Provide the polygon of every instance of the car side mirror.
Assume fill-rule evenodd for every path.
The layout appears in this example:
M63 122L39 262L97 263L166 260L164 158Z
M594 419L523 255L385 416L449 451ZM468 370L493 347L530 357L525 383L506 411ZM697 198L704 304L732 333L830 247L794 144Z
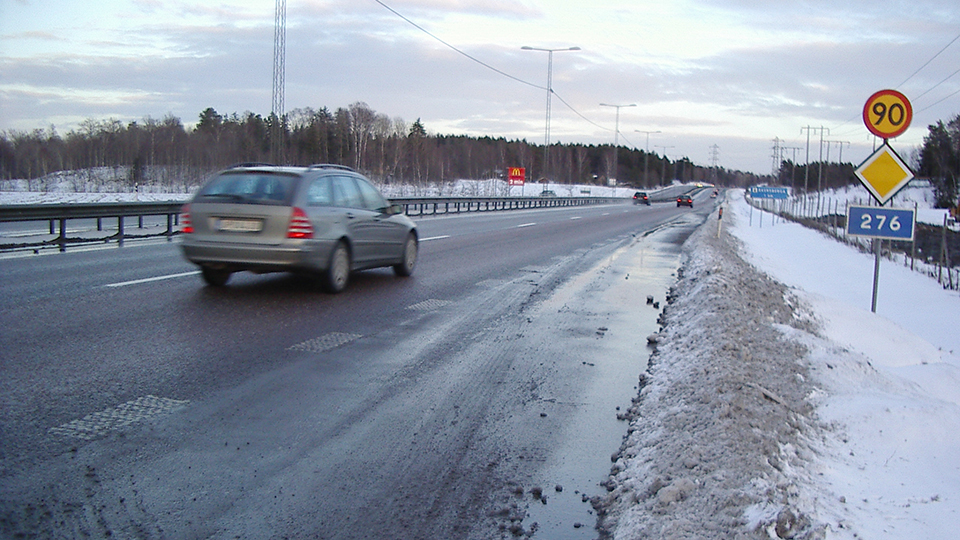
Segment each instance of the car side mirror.
M383 213L389 215L396 215L403 214L403 207L398 204L391 204L383 209Z

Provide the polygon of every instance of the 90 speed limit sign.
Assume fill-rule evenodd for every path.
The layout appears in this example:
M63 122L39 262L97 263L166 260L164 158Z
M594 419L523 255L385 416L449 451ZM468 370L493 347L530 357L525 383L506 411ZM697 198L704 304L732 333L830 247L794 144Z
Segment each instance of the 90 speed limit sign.
M895 90L882 90L875 93L867 100L862 113L863 120L869 131L878 137L888 139L896 137L904 133L911 123L913 114L912 106L907 98L901 93Z

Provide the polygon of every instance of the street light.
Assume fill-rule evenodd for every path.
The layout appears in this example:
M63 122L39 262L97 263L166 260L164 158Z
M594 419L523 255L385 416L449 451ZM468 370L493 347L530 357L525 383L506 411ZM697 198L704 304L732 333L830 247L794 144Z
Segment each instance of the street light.
M635 132L642 133L646 133L646 146L645 150L644 171L644 175L643 179L644 183L644 187L649 187L648 178L648 166L649 144L649 138L650 134L654 133L658 134L663 132L659 130L653 131L634 130Z
M546 109L546 120L544 150L543 167L544 177L546 177L549 153L550 139L551 109L552 83L552 57L554 52L571 51L578 51L582 49L577 46L565 48L557 48L551 49L526 46L521 46L522 50L540 51L548 53L548 61Z
M623 107L634 107L637 105L635 104L617 105L600 103L600 106L612 107L616 108L616 116L615 139L615 149L613 178L617 180L618 160L618 153L619 117L619 110Z
M663 146L655 145L655 148L659 148L663 149L664 161L662 167L662 174L661 181L665 182L665 174L666 164L668 160L666 150L668 149L675 148L675 146Z

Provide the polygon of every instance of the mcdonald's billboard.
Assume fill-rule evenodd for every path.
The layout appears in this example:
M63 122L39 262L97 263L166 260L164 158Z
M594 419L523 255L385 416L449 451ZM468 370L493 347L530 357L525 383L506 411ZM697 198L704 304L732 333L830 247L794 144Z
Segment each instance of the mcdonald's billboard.
M525 182L525 167L510 167L508 174L508 182L510 186L523 186Z

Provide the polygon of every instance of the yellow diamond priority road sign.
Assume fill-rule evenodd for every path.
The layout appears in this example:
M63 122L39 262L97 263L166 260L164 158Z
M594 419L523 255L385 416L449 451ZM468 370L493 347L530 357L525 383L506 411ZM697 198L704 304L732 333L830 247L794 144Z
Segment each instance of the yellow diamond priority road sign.
M910 169L890 146L886 142L855 170L856 175L881 206L887 202L915 176Z

